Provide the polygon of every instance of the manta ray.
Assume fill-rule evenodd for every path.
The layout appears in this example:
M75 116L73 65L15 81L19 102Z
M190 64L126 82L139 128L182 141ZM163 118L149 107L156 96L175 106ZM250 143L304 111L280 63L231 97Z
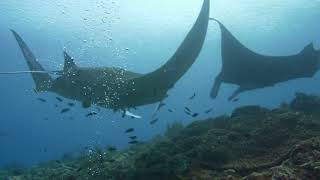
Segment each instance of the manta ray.
M99 106L111 109L115 111L122 110L126 112L127 109L133 108L144 105L160 102L168 96L167 93L175 84L188 70L196 60L203 46L208 28L210 1L204 0L202 7L195 23L185 38L171 58L163 65L159 68L147 74L142 74L115 67L98 67L94 68L84 67L80 67L76 65L73 58L64 51L64 57L65 61L63 70L59 71L54 71L58 77L54 78L50 76L50 73L43 68L22 38L13 30L11 30L21 49L24 57L26 61L35 84L35 89L40 92L53 92L63 97L81 102L84 107L89 107L93 104Z
M214 99L218 94L219 89L222 83L227 83L234 84L239 86L229 98L230 101L241 93L247 91L272 86L279 83L299 78L307 78L313 77L319 68L320 54L320 50L315 50L312 43L305 46L303 50L296 54L287 56L272 56L262 55L255 52L246 47L238 40L234 36L221 22L213 18L210 18L218 23L221 30L222 68L221 72L216 76L214 84L211 90L210 96Z

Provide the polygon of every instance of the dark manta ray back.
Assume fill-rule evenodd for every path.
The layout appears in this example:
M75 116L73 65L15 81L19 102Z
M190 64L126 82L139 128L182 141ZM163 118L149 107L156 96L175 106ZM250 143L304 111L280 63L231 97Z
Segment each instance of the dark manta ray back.
M66 53L64 53L65 59L65 68L59 73L59 77L55 79L51 78L45 71L43 67L38 63L35 57L22 39L17 33L13 31L14 36L18 42L20 47L27 62L38 91L50 91L58 94L64 97L83 102L83 106L87 107L91 104L96 104L100 106L117 110L121 109L124 110L128 108L154 103L163 100L167 95L167 91L172 88L177 81L182 77L196 60L202 48L206 36L209 18L210 0L204 0L200 13L194 25L172 57L161 67L152 72L145 75L128 71L120 68L103 67L99 68L84 68L76 66L72 58Z
M320 51L315 50L312 43L306 46L302 51L297 54L289 56L268 56L257 54L246 47L232 35L222 23L214 19L211 19L217 21L220 27L222 35L221 41L222 49L222 70L216 78L211 93L211 97L214 98L217 96L221 83L229 83L239 85L239 88L230 96L229 100L231 100L242 92L246 91L276 85L274 84L300 78L313 77L319 68L319 63Z

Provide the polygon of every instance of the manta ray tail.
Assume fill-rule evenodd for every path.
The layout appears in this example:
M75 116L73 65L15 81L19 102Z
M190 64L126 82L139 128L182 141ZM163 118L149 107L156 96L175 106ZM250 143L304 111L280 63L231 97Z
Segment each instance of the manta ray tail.
M213 99L215 99L217 96L222 82L220 73L215 79L215 81L211 90L210 97Z
M21 50L26 61L30 71L29 71L32 75L32 77L36 85L36 90L39 91L46 91L50 89L52 83L52 79L48 73L45 73L46 71L36 59L32 52L31 51L21 37L13 30L11 30L20 47ZM44 72L42 73L37 73L39 72Z
M245 91L246 90L241 87L240 87L234 91L233 94L227 99L230 101L234 99L241 93Z
M220 72L219 74L215 79L213 86L210 93L210 97L213 99L215 99L217 97L220 87L222 83L222 76ZM220 21L216 20L218 19L212 18L210 18L208 19L216 22L220 25L221 24Z

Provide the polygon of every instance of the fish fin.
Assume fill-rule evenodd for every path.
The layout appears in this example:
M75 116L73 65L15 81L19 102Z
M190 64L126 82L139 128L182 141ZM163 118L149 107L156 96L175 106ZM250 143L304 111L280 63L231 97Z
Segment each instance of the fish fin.
M38 61L32 52L27 45L19 35L18 33L13 30L11 30L15 38L18 43L21 50L26 61L30 71L41 71L45 72L46 71ZM53 79L52 78L48 73L31 73L33 79L36 85L36 87L37 91L41 92L42 91L47 91L51 88Z
M77 68L76 63L75 65L74 60L65 50L64 53L64 61L65 59L64 64L64 70L62 71L67 72L73 71L72 70Z
M222 83L222 78L220 73L215 79L215 81L211 90L210 96L213 100L214 99L217 97L220 87Z
M316 68L315 66L316 71L320 69L320 49L316 50L313 43L309 43L308 45L304 47L304 49L299 53L305 56L306 55L308 57L311 55L311 56L315 56L315 64ZM310 60L313 59L313 58L306 58L306 60ZM312 73L311 75L313 76L314 74Z
M309 43L308 45L304 47L304 48L301 52L301 53L306 54L307 54L311 53L315 51L313 43Z

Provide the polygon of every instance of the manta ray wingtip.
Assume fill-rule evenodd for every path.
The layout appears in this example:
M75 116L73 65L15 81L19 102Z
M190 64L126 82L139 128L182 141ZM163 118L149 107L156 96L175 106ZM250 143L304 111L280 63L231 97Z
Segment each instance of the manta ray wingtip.
M210 17L209 20L216 21L217 21L217 19Z
M13 33L16 34L16 31L12 29L8 29Z
M50 88L52 84L52 80L51 76L47 72L37 60L36 58L30 49L24 41L19 35L18 33L11 29L10 30L13 34L20 48L29 68L29 69L30 70L25 72L31 73L33 79L36 85L36 89L39 91L48 91Z
M218 19L211 17L209 19L210 21L214 21L220 24L221 23Z
M21 38L18 33L14 30L13 29L9 29L11 32L15 37L16 38L20 38L21 40Z

